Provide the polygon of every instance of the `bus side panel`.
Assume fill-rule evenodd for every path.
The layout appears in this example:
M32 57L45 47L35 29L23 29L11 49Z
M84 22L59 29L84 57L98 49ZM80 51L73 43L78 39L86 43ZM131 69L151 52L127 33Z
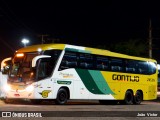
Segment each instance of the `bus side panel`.
M142 92L143 96L143 100L147 100L156 99L157 93L157 89L156 84L157 86L156 77L157 79L156 74L154 75L149 75L133 74L126 73L114 72L109 72L101 71L106 81L110 87L110 89L114 91L115 93L115 95L112 95L118 100L123 100L125 96L126 91L129 90L133 91L133 95L135 95L137 90L143 91Z
M153 85L149 84L151 83L147 81L147 79L152 76L144 75L130 74L126 73L114 72L103 71L93 70L77 69L69 68L71 69L67 69L56 72L56 79L54 87L54 98L56 98L57 93L60 87L64 87L64 86L69 88L70 95L70 99L97 99L120 100L124 100L126 91L129 90L133 91L133 95L135 95L137 90L141 90L143 94L143 99L145 100L154 99L156 98L154 82L152 83ZM134 79L137 78L137 75L139 79Z
M157 97L157 86L153 85L148 85L150 86L146 86L146 90L147 89L145 94L144 95L144 100L150 100L158 98Z
M58 91L61 87L65 87L69 88L70 95L70 99L99 99L97 100L104 99L109 99L114 100L115 98L110 94L114 94L105 81L103 77L100 72L100 71L89 70L81 69L75 69L77 70L70 68L72 69L67 69L59 71L54 74L55 77L56 75L56 79L54 76L54 93L53 98L56 98ZM71 84L66 84L67 82L71 82Z
M60 70L62 71L58 71L53 75L57 77L54 77L54 93L53 97L56 98L58 91L61 87L67 87L69 89L70 99L88 99L89 93L89 92L85 86L84 85L82 81L79 76L75 70L76 69L71 68L70 69Z
M32 98L41 99L52 99L53 95L53 83L51 79L52 78L47 78L42 80L35 82L37 83L33 83L35 84L33 85L35 89L34 92L34 97Z
M100 100L103 99L108 100L106 99L110 100L114 100L115 98L112 96L114 93L110 88L106 82L103 76L100 71L94 70L77 69L76 69L77 72L81 80L89 92L89 99L96 99Z
M72 94L71 99L89 99L89 92L85 86L84 85L82 81L83 80L78 79L80 80L74 80L74 85L73 96Z

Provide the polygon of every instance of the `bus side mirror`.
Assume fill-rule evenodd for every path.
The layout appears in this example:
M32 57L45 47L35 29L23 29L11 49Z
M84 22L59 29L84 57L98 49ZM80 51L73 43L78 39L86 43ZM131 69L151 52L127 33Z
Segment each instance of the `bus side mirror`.
M9 70L11 63L11 59L13 58L10 57L8 58L7 58L3 60L2 59L1 66L1 70L2 74L7 74Z
M36 67L36 64L39 59L44 58L50 58L52 56L44 55L40 55L35 57L32 59L32 67Z

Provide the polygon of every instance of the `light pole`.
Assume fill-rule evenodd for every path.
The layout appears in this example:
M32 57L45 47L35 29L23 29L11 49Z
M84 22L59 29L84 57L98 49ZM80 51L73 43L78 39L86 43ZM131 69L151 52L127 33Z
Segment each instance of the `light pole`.
M27 39L22 39L22 41L21 41L24 45L25 48L27 46L25 45L29 43L29 40Z
M152 58L152 27L151 20L150 18L149 25L149 58Z

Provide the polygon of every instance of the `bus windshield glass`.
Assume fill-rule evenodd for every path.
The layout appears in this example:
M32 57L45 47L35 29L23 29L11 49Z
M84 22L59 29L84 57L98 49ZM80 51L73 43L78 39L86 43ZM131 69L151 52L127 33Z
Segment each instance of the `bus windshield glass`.
M45 52L44 50L44 55L48 55L52 57L50 58L45 58L39 59L37 67L37 80L41 80L51 76L54 68L55 68L57 61L61 52L60 50L46 50Z
M22 54L24 53L19 53L15 55L12 61L12 65L10 69L9 76L9 82L33 82L35 79L35 72L36 70L31 67L32 60L36 55L37 57L38 53L28 53Z
M47 50L43 52L44 55L48 55L52 57L48 59L47 58L43 59L39 59L36 64L36 67L33 68L31 65L32 63L32 59L38 55L40 55L36 52L32 53L24 53L26 54L19 53L15 55L12 61L12 65L10 69L9 76L9 82L19 82L30 83L34 82L38 80L44 79L50 76L51 76L52 73L57 61L59 56L61 52L60 50Z

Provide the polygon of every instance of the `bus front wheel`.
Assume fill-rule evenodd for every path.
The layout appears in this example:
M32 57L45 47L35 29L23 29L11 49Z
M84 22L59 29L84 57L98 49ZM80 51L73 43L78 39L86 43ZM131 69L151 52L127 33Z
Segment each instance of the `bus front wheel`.
M66 90L67 89L61 88L60 88L58 92L57 97L55 101L56 104L62 105L67 103L68 98L68 94Z

